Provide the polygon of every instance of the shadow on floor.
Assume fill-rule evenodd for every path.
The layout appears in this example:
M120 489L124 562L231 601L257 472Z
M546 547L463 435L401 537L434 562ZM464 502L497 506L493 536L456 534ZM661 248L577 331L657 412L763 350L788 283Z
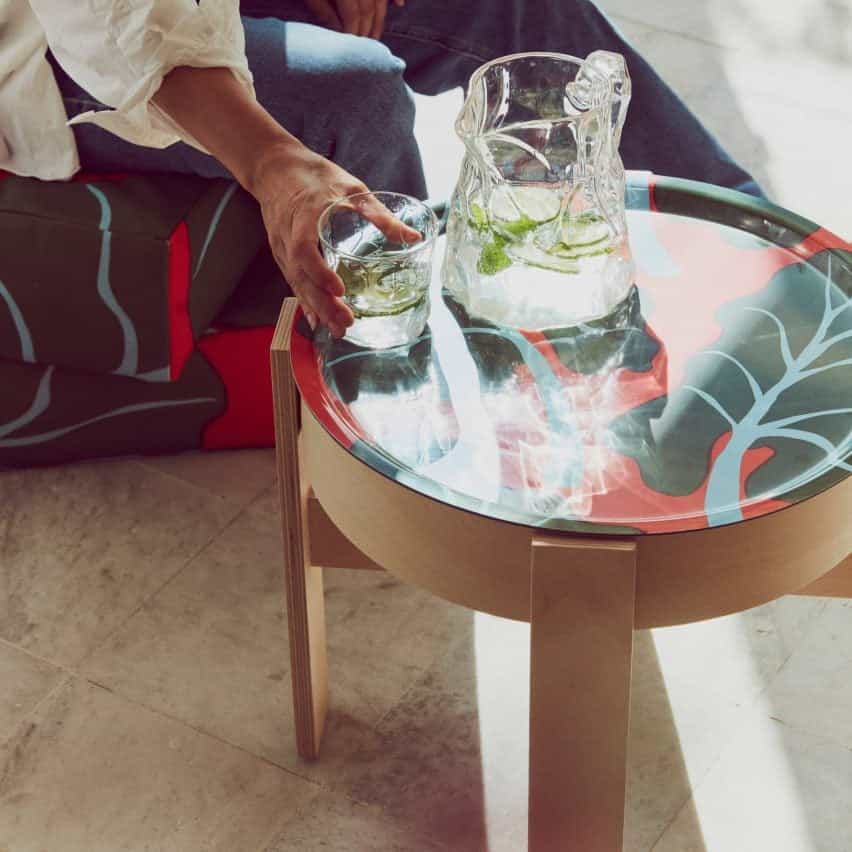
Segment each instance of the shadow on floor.
M344 771L346 792L357 801L380 807L387 817L417 836L433 838L454 852L520 852L527 845L529 625L458 609L452 645L377 726L378 737L367 742L353 755ZM690 809L690 783L676 724L650 631L635 633L630 755L624 848L629 852L649 852L672 819L683 809ZM693 824L688 834L693 852L705 852L700 825L693 811Z

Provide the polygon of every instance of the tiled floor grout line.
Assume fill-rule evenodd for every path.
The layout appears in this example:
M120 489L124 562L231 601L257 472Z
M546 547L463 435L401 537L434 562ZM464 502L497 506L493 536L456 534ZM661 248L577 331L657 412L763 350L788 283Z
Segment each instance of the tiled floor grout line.
M666 833L676 821L684 809L689 805L690 801L694 801L695 793L720 761L722 754L732 741L735 735L725 745L694 788L691 787L689 795L677 810L647 852L654 852ZM813 738L826 745L852 752L852 747L831 737L820 736L812 731L787 722L770 714L766 715L760 714L762 718L767 718L789 729ZM696 809L696 813L700 820L700 815Z
M811 617L799 640L796 644L785 657L772 676L771 681L775 680L781 672L787 665L795 653L800 650L823 618L828 607L829 599L824 599L819 612Z
M742 705L743 713L754 713L765 719L770 719L792 730L814 737L827 745L843 748L852 752L849 746L831 737L823 737L799 726L790 724L779 718L772 716L771 712L763 713L757 705L791 658L804 643L824 614L825 606L822 611L811 619L809 624L799 641L786 657L763 687L750 698L748 705ZM694 800L695 794L719 763L725 751L734 740L743 723L737 725L712 761L708 765L695 785L693 786L690 778L690 793L668 822L650 848L648 852L654 852L666 833L679 817L682 811Z
M766 695L774 681L775 681L797 651L802 647L806 640L823 616L827 603L823 607L819 614L812 617L809 624L804 631L800 639L766 680L760 690L758 690L752 698L750 703L755 704Z
M0 636L0 645L5 646L20 652L31 658L67 674L78 674L75 671L65 664L50 659L39 655L15 643Z
M99 683L91 678L86 677L65 666L43 658L0 637L0 643L23 653L61 671L66 675L41 699L31 709L24 718L29 718L64 685L68 682L69 676L85 680L106 691L117 695L127 703L142 706L145 710L182 725L197 733L243 752L251 757L262 760L268 764L300 779L307 781L322 791L337 792L334 788L313 779L230 741L181 719L133 700L111 688ZM390 713L394 712L434 665L436 660L428 665L419 668L418 673L398 701L381 715L370 728L377 730ZM776 676L781 669L816 627L823 615L823 610L812 619L801 640L793 648L772 677ZM246 511L246 507L221 529L193 556L187 560L187 565L205 550L233 523ZM690 793L661 832L650 848L654 848L677 817L693 796L695 790L691 789ZM716 766L724 748L708 767L695 789L703 782L711 770ZM751 698L750 704L756 703L765 688ZM846 746L831 739L819 738L828 743L837 744L849 750ZM350 795L346 794L351 800L360 804L370 804ZM20 729L17 725L10 736L14 736L14 732ZM805 734L814 735L811 731L803 730ZM186 567L184 565L174 576ZM786 726L799 730L796 726ZM434 842L434 838L427 838Z
M825 599L825 603L819 613L811 617L808 625L799 640L785 656L761 687L753 695L749 696L747 704L738 705L743 709L757 702L766 692L770 687L772 683L786 666L792 657L802 646L823 616L830 599ZM721 700L733 700L726 693L709 686L704 686L703 689L709 694ZM682 675L671 675L675 679L686 685L690 680ZM662 665L660 671L664 673ZM741 615L741 612L733 615ZM731 616L722 616L726 618Z
M335 792L331 789L313 779L299 774L267 758L171 715L131 699L119 692L79 673L62 668L63 676L25 715L12 729L8 736L0 737L0 747L13 739L17 732L30 719L63 688L71 681L83 681L114 696L129 706L142 709L154 715L168 720L190 730L204 738L212 740L242 753L308 783L316 789L316 795L326 792ZM267 838L255 852L266 852L270 844L287 822L274 827ZM0 639L0 644L9 645L5 640Z
M677 810L653 843L648 849L647 852L655 852L664 838L666 834L692 799L694 794L690 793L690 794Z
M421 668L410 684L404 691L397 702L383 712L371 727L371 730L377 733L380 726L388 716L398 708L404 702L411 692L415 689L432 667L432 663L429 666Z
M648 849L648 852L653 852L666 833L682 812L694 798L695 793L707 779L720 761L725 751L734 740L745 721L744 719L734 726L731 731L712 759L708 762L706 767L694 784L688 770L686 772L689 783L689 792L662 829L660 833ZM752 698L750 704L756 704L759 694ZM749 711L744 704L741 708L744 714Z
M706 769L694 785L690 782L689 794L673 814L661 832L647 852L653 852L664 838L665 835L683 812L695 798L695 794L710 776L712 772L720 762L726 750L736 738L741 726L737 726L721 747L713 760L709 762ZM696 809L696 814L700 817Z
M9 735L5 737L0 736L0 747L9 741L18 729L26 720L34 715L37 711L57 690L71 679L81 676L77 673L63 664L40 656L7 640L0 637L0 645L11 648L37 661L57 670L61 675L55 685L51 688L30 708L17 725L13 726Z
M801 650L807 640L817 628L822 619L826 617L826 612L832 600L838 600L835 598L825 598L820 612L810 620L809 624L796 647L790 652L776 671L766 688L768 689L771 685L781 674L797 651ZM803 726L791 723L772 714L773 707L770 705L767 709L767 717L789 729L815 738L824 743L852 752L852 748L846 743L834 737L823 735Z
M842 749L852 753L852 746L834 737L820 734L815 731L787 721L769 713L766 717L788 729L815 739L825 745Z
M127 616L105 635L101 641L92 646L89 650L75 665L82 667L95 653L106 645L132 618L146 607L151 602L197 558L203 554L218 538L241 518L246 509L242 509L223 526L219 529L154 590L148 595L143 597Z
M172 480L188 486L203 493L207 496L223 500L233 499L227 498L204 486L190 480L184 478L170 471L164 470L154 465L144 461L137 461L136 463L144 467L146 471L164 476ZM246 503L241 507L241 511L254 504L262 494L275 484L274 478L272 481L264 484L257 493L250 497Z
M103 691L113 695L127 705L140 708L150 713L180 725L203 737L207 738L234 749L250 757L305 781L322 790L328 789L323 784L308 776L302 775L288 767L277 762L265 756L254 752L243 746L185 720L166 712L159 708L155 708L127 696L121 691L82 674L72 672L70 676L82 680Z
M693 792L690 785L690 790L683 800L678 806L671 817L666 823L658 835L647 848L646 852L653 852L681 812L687 805L693 797Z
M322 795L322 790L320 790L301 807L296 810L286 819L272 828L267 837L253 852L269 852L276 840L286 832L287 827L294 823L296 819L302 815L303 809L309 806L317 796Z
M694 797L695 793L706 780L720 761L725 751L734 740L746 719L735 725L718 752L708 764L705 770L693 786L693 780L688 774L689 782L689 793L673 814L649 848L647 852L654 852L666 833ZM805 640L822 616L821 612L812 618L810 624L797 644L784 659L762 688L749 697L748 702L739 705L743 715L750 713L757 713L762 716L758 707L759 702L781 670ZM711 694L721 699L730 700L725 694L711 690ZM780 719L774 720L786 725ZM774 718L770 714L767 718Z
M0 736L0 748L12 740L20 729L27 721L35 716L42 706L46 704L54 695L70 681L78 676L74 673L63 670L63 675L54 686L47 691L20 720L17 724L13 726L10 732L7 736Z
M288 826L295 822L296 819L302 815L302 811L310 806L316 797L322 795L322 787L314 795L314 796L293 812L290 816L274 826L270 831L268 837L252 852L268 852L272 848L272 844L283 834Z
M244 507L244 511L248 510L256 506L265 495L270 491L277 490L277 478L273 477L273 480L265 485ZM278 505L278 501L276 498L276 508L277 506L276 519L280 524L280 508Z
M312 804L313 798L300 808L295 811L290 818L284 821L271 832L270 837L254 850L254 852L269 852L272 842L290 825L300 816L302 811ZM453 852L453 848L446 844L442 840L430 836L418 830L416 833L416 837L429 842L437 848L446 852ZM375 807L375 804L361 802L347 793L323 787L317 795L328 793L342 796L354 804L364 806ZM390 822L385 818L383 810L382 820Z
M326 792L335 792L335 788L329 786L276 761L248 749L201 727L197 727L188 721L131 698L119 690L98 681L80 670L46 660L41 660L62 670L67 675L61 682L70 677L81 679L120 698L128 704L141 707L147 711L182 725L199 734L231 747L311 784ZM111 631L79 661L75 665L81 668L99 650L103 647L137 614L157 596L212 545L276 484L268 484L192 555L169 577L156 589L143 599L120 624ZM369 726L375 732L384 719L398 707L434 665L436 660L426 666L420 667L417 674L398 701L381 714L375 722ZM148 468L154 472L168 476L203 492L209 496L218 496L201 487L154 468ZM348 796L359 804L369 804L358 800ZM10 644L0 637L0 642ZM35 659L42 659L31 654ZM17 646L10 645L18 650Z
M149 473L166 477L171 480L182 484L202 493L206 496L221 499L227 499L205 487L189 480L185 479L174 473L161 469L154 465L142 460L134 460L136 464L142 467Z

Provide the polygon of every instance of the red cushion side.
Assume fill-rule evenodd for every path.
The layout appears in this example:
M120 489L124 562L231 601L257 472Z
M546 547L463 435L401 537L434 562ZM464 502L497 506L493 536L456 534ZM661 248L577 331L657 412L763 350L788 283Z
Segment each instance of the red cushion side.
M202 447L206 449L220 449L240 447L268 447L274 445L273 406L269 352L274 331L274 325L242 329L230 329L206 335L198 341L198 348L217 373L225 387L226 403L225 411L205 426L202 436Z
M190 252L188 230L185 222L179 222L168 241L168 304L169 324L170 380L174 381L179 377L194 348L194 341L189 312L190 266Z

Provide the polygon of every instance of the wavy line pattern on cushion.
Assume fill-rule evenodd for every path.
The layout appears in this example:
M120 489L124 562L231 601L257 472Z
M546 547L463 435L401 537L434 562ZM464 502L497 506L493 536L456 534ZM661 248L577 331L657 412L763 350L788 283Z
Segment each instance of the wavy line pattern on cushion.
M0 295L6 303L19 336L21 349L21 361L29 363L35 363L36 361L32 339L31 335L22 313L19 308L12 295L0 280Z
M120 365L112 372L123 375L135 375L138 368L138 338L131 319L119 304L111 288L109 276L111 245L111 209L108 199L100 189L88 184L87 188L96 198L100 206L101 216L99 227L102 233L101 249L97 277L97 292L108 309L113 313L120 325L123 336L123 355Z
M208 249L214 235L218 227L219 222L226 206L238 187L237 183L232 183L225 191L216 208L209 224L207 232L193 274L193 279L196 277L203 263Z
M49 407L51 395L50 384L54 369L53 364L46 369L40 381L32 403L26 412L19 417L0 426L0 439L29 424ZM0 446L4 442L0 441Z
M218 401L213 397L204 397L184 400L171 401L167 400L127 405L69 426L56 429L41 434L19 438L0 439L0 448L30 446L46 443L92 424L125 414L162 408L177 407Z

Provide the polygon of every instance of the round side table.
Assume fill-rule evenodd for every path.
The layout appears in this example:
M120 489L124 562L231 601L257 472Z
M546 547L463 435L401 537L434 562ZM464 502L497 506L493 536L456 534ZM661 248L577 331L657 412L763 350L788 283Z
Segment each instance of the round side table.
M529 850L616 852L622 844L633 630L690 622L751 608L788 593L852 595L852 245L788 211L735 192L693 182L635 173L628 182L628 220L639 285L614 315L602 321L546 333L517 331L478 322L441 292L437 257L429 326L412 345L373 352L311 332L291 299L284 304L272 347L279 482L281 492L297 744L302 757L317 759L327 704L322 567L382 568L463 606L531 623Z

